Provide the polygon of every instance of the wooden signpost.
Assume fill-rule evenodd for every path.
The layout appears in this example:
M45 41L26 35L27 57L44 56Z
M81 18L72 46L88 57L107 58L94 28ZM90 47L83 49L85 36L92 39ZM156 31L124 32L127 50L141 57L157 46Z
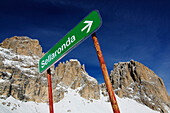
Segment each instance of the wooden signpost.
M52 48L40 59L39 64L39 71L40 73L44 73L47 69L48 86L49 98L49 103L50 113L53 113L53 100L52 93L51 76L50 67L57 62L74 48L82 42L92 34L93 41L95 46L98 57L101 67L105 81L106 86L108 91L111 103L114 113L120 113L118 106L113 90L108 73L103 57L97 38L94 32L98 30L102 23L101 17L98 11L96 10L95 10L88 14L76 27L75 27L68 33Z
M96 51L100 64L102 71L106 86L109 96L111 102L112 108L114 112L115 113L120 113L119 109L115 96L112 86L109 76L105 62L102 54L98 40L95 33L94 34L93 32L92 37Z
M39 64L39 72L42 73L48 69L51 66L57 62L68 53L74 48L87 38L101 26L101 18L98 11L94 10L88 15L76 26L69 32L53 47L40 59Z
M51 77L51 72L50 67L47 71L48 87L49 99L49 105L50 113L54 113L53 108L53 101L52 90Z

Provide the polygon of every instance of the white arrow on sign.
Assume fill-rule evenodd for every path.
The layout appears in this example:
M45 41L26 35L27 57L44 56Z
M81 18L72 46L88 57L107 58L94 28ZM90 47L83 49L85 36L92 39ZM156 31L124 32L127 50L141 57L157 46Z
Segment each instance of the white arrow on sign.
M93 21L89 21L87 20L83 23L89 23L82 29L81 30L82 33L88 26L88 29L86 33L88 33L89 32L92 25Z

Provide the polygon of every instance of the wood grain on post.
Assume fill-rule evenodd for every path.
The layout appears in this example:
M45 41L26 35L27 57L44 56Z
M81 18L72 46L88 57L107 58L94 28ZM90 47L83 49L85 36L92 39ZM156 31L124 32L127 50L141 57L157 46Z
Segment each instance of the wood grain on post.
M97 54L100 64L104 78L107 89L111 103L112 107L114 113L120 113L120 112L117 101L116 100L114 92L112 86L109 76L105 62L101 51L100 46L99 44L95 33L94 34L93 32L92 37L95 47Z

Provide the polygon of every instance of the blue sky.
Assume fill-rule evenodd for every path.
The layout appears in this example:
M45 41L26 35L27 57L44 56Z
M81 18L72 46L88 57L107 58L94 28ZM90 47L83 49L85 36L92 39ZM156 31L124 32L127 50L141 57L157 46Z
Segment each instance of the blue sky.
M27 36L34 39L38 39L40 43L43 48L43 52L47 52L51 48L65 35L83 19L87 15L93 10L98 9L101 15L103 22L102 26L96 33L102 50L109 73L113 68L114 63L129 61L133 59L142 63L151 69L159 76L163 79L167 90L170 95L170 6L170 2L167 0L127 0L125 1L115 0L69 0L5 0L1 1L0 8L0 42L2 42L5 38L9 38L13 36ZM91 37L89 38L72 51L66 56L61 60L61 62L65 61L71 58L77 59L86 66L86 70L89 74L97 79L100 83L104 82L104 81L100 67Z

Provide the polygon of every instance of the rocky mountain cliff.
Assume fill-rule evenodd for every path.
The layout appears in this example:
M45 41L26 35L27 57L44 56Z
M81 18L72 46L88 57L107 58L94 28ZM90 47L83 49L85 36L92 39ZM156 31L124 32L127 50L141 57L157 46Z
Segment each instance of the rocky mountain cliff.
M73 88L71 89L76 89L80 94L83 98L88 99L100 99L100 92L97 80L88 75L88 74L85 70L85 65L81 66L80 62L77 60L72 59L68 62L67 60L66 63L61 63L56 67L55 72L54 82L56 82L56 85L59 84L69 87Z
M112 84L113 84L113 88L116 94L120 97L126 97L134 99L139 102L144 104L152 109L157 110L163 113L168 113L168 111L164 108L166 107L170 107L170 97L169 97L164 84L163 80L159 77L151 70L142 64L136 61L131 60L130 62L119 62L118 64L114 64L114 70L112 70L110 75Z
M38 62L40 58L41 55L42 57L42 49L40 45L38 40L33 40L27 37L19 37L15 36L15 37L10 38L3 41L0 48L0 97L5 99L6 98L10 96L12 96L17 99L24 101L47 102L48 102L48 86L46 73L44 74L39 74L38 69ZM88 99L99 99L100 97L100 93L98 84L97 80L89 76L85 70L85 66L80 64L80 62L76 60L70 60L65 63L61 63L55 68L51 68L52 72L53 97L55 103L56 102L57 102L64 98L64 94L67 93L67 88L71 88L77 90L82 97Z
M20 55L32 56L35 55L41 57L42 55L42 48L39 44L39 41L34 39L35 40L30 39L30 38L25 36L23 37L13 36L15 37L8 38L10 39L6 38L1 44L1 47L4 48L9 49L14 53Z
M20 37L16 36L4 40L0 45L0 98L5 99L11 96L18 100L25 101L31 101L48 103L48 88L47 77L46 73L43 74L39 74L38 69L38 63L40 58L43 54L42 52L42 48L39 44L39 41L34 39L34 40L27 37ZM162 79L158 77L155 73L141 63L131 60L133 61L127 62L121 62L114 65L114 69L111 73L111 80L115 93L120 97L126 97L134 99L139 102L144 104L155 110L157 110L163 113L168 112L165 107L170 107L170 100ZM103 95L108 96L105 84L101 84L99 89L99 86L97 80L88 75L88 74L85 70L85 66L80 64L78 60L72 59L63 63L59 63L57 67L54 66L51 68L52 72L52 76L53 98L54 102L58 102L63 99L65 95L67 95L70 88L78 93L82 97L88 100L96 99L97 101L101 96L101 91Z

